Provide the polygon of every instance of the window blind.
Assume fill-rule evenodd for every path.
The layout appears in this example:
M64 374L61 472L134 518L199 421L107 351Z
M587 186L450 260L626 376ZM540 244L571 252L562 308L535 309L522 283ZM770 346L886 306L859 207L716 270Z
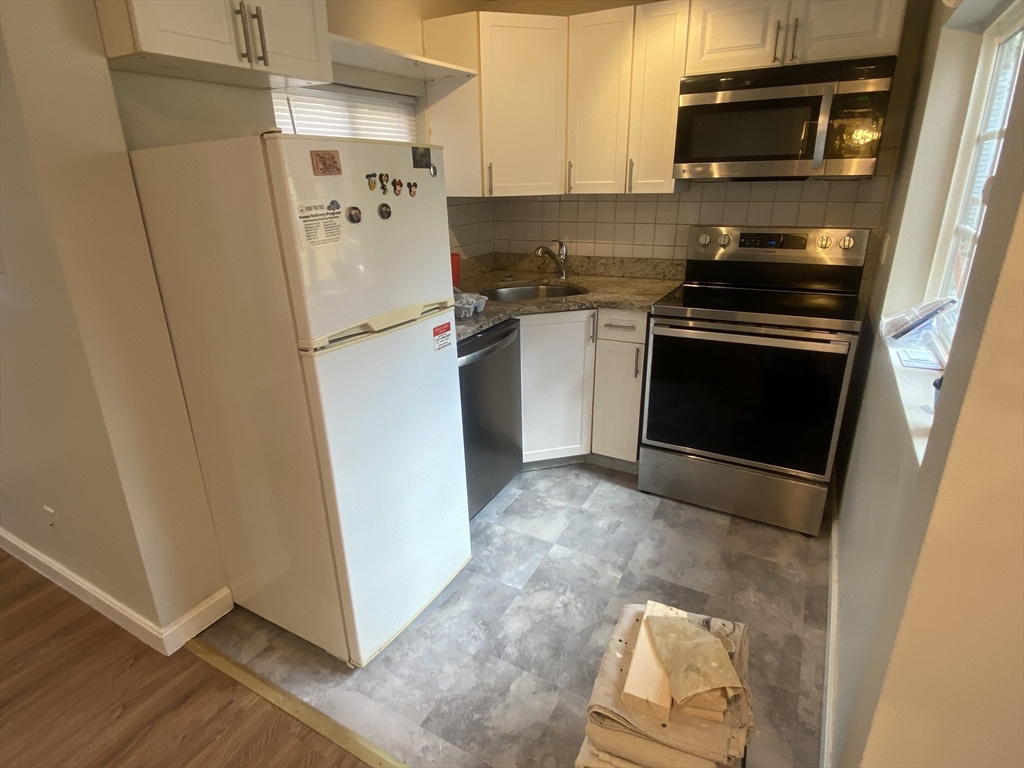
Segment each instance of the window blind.
M353 88L335 86L331 90L293 89L273 93L273 104L277 126L285 133L332 136L363 139L416 142L416 100L412 97Z

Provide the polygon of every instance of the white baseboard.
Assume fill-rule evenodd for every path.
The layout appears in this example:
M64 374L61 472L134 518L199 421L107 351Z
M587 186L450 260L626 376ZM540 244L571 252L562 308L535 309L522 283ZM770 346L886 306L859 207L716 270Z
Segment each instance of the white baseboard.
M827 626L821 737L820 756L820 765L824 768L832 768L835 764L835 701L838 670L838 522L833 511L830 541L830 564L828 606L829 613Z
M185 644L190 639L232 609L233 602L230 590L224 587L166 626L160 627L55 560L36 549L5 529L0 528L0 547L93 608L112 621L161 653L169 655Z

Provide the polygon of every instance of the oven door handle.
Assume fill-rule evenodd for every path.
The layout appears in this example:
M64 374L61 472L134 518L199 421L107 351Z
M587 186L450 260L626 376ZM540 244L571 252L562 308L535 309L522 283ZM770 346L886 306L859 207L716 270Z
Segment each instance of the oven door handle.
M827 133L830 122L831 111L836 84L830 84L825 87L820 106L812 162L812 169L818 169L823 167Z
M667 327L655 325L652 330L652 335L687 338L757 346L761 346L840 354L848 354L850 346L848 342L825 342L803 341L788 339L694 330Z

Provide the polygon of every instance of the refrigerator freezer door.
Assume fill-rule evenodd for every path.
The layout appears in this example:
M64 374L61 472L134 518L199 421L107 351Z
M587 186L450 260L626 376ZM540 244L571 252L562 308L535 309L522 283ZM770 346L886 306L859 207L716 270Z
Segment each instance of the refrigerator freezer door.
M351 658L356 665L364 665L399 632L444 588L470 558L470 545L458 375L452 310L352 344L303 358L333 534Z
M434 177L428 167L414 168L412 144L273 134L264 139L300 348L314 348L314 341L372 318L403 308L444 300L452 295L447 217L441 149L429 147L429 162L439 169ZM425 165L421 151L418 165Z

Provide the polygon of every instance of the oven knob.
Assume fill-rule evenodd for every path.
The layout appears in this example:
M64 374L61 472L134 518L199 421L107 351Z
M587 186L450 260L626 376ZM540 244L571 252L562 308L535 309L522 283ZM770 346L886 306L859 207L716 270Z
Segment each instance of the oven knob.
M702 233L698 238L698 242L703 246L709 245L712 239L710 234L706 233Z
M728 246L731 241L730 235L723 233L718 239L718 244L724 248Z
M854 238L850 236L846 236L840 239L839 243L840 249L847 250L853 247L855 243Z
M827 249L831 246L833 242L831 236L823 235L818 238L817 243L818 247L823 250Z

